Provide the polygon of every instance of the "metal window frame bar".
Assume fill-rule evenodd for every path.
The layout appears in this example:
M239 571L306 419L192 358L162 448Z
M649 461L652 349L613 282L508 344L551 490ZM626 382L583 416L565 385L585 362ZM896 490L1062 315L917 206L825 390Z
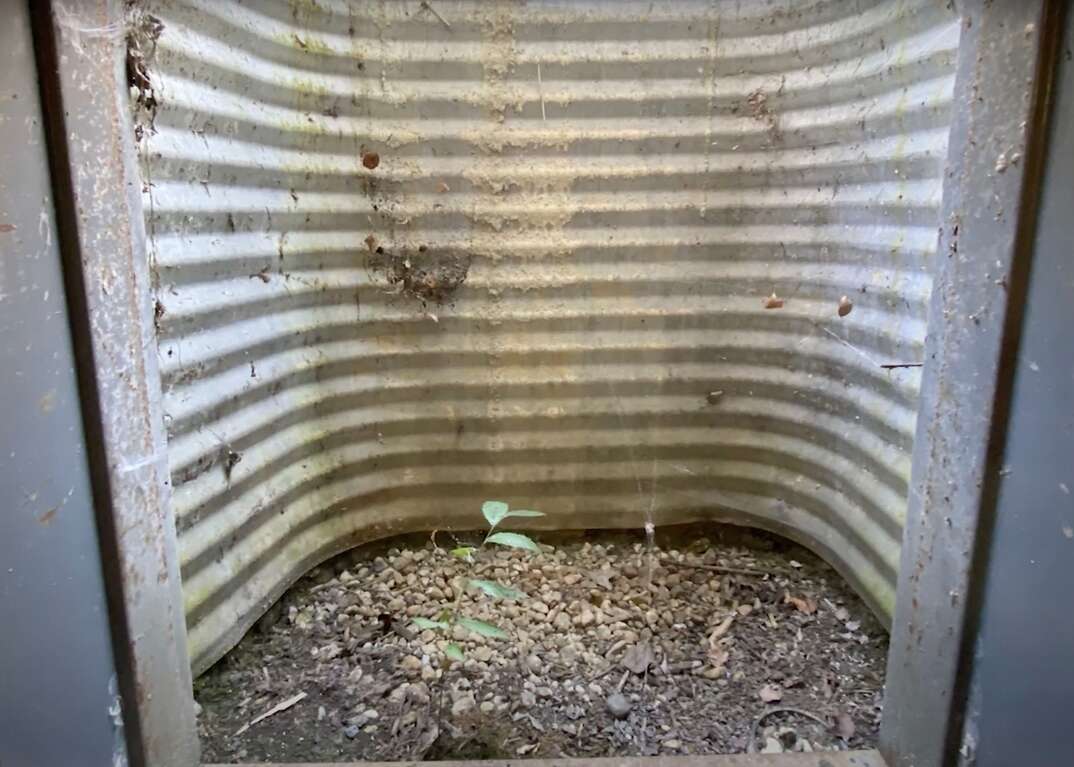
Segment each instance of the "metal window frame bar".
M984 561L977 529L994 500L1012 373L1012 356L1029 262L1043 125L1061 0L968 1L959 9L963 19L936 282L932 302L909 507L888 669L888 688L882 732L882 752L893 767L952 764L961 727L966 673L974 631L972 583ZM163 425L138 174L125 86L125 3L121 0L52 0L31 5L64 262L68 280L95 495L131 765L190 767L197 763L197 747ZM726 764L814 764L818 757L801 753L781 760L726 757Z
M910 493L886 676L881 748L891 767L917 767L958 763L981 589L985 580L987 540L1002 468L1008 414L1034 235L1038 192L1044 154L1051 81L1056 61L1063 2L992 2L974 0L962 6L962 29L956 77L956 92L943 197L936 278L930 303L923 378L913 452Z
M198 752L174 523L170 507L170 489L141 200L127 95L125 6L122 0L29 0L59 235L83 409L89 461L129 763L157 767L188 767L198 762Z

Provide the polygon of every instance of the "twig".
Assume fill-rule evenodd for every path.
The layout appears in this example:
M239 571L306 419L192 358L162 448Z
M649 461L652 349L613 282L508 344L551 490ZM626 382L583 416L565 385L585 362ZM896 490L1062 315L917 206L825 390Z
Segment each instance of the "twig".
M537 77L541 111L542 121L546 121L546 115L545 102L543 92L543 83L541 73L541 65L539 60L536 64L537 68Z
M357 647L352 650L352 653L356 653L375 656L381 656L405 653L404 648L397 647L393 645L384 645L380 646L367 648L361 647Z
M719 573L758 577L762 577L768 575L791 575L787 572L782 570L762 570L696 563L682 562L671 560L659 560L661 565L667 565L675 567L683 567L701 569Z
M648 687L648 666L645 667L643 678L643 685L640 700L642 707L642 719L640 735L639 749L640 753L644 754L646 749L646 735L648 720L649 706L647 701Z
M234 737L238 737L247 731L250 727L275 714L288 709L307 697L307 692L301 692L277 704L273 707L255 718L243 726L236 732Z
M333 587L343 586L341 582L334 578L332 580L319 584L313 586L308 589L308 594L315 594Z
M666 671L662 669L656 670L660 673L670 677L674 675L700 668L704 665L703 661L697 660L689 660L668 664Z
M887 370L903 368L918 368L923 367L923 363L890 363L886 364L881 364L880 367Z
M617 668L617 664L613 663L607 668L593 676L587 681L591 683L603 678L609 674Z
M452 28L450 23L426 0L422 0L421 4L421 8L430 12L444 25L446 29L451 30Z
M770 716L779 713L791 713L808 718L824 726L827 730L830 726L829 722L818 715L802 709L793 707L775 707L762 712L755 721L753 726L750 731L750 737L747 749L747 753L755 753L757 733L763 721Z

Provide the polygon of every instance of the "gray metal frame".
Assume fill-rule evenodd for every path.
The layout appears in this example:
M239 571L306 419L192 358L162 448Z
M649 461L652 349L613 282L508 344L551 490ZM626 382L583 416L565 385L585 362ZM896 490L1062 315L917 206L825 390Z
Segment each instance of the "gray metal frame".
M966 721L960 749L975 767L996 767L1027 763L1028 754L1036 765L1070 764L1074 753L1074 731L1071 727L1070 698L1074 677L1070 662L1074 639L1074 466L1074 347L1070 337L1074 308L1074 261L1071 257L1074 193L1074 63L1068 53L1074 43L1074 14L1068 11L1056 78L1055 97L1041 187L1040 211L1017 346L1012 343L1013 379L1002 473L993 516L980 524L982 565L976 569L979 595Z
M55 202L80 379L104 574L112 608L112 630L130 761L137 765L192 765L198 757L174 524L169 507L169 481L140 194L128 103L125 92L126 36L123 0L58 0L50 3L31 3L39 73L49 140Z
M963 7L963 27L939 249L940 263L932 297L907 520L901 557L899 586L889 654L881 748L892 767L953 764L960 745L966 698L965 670L974 637L974 587L983 577L978 529L993 509L999 479L1019 317L1031 249L1050 75L1054 62L1059 2L972 2Z
M1033 188L1039 172L1041 135L1060 2L978 2L962 8L965 23L959 56L958 103L952 134L937 283L933 299L909 513L889 668L882 748L891 765L951 765L960 743L969 676L967 672L975 631L973 581L983 576L981 522L992 518L1000 475L1020 316L1009 310L1024 296L1034 218ZM197 751L164 442L141 209L129 115L123 94L125 47L122 0L57 0L33 5L38 66L48 127L59 236L67 277L105 581L112 610L112 632L130 761L137 765L194 765Z
M105 585L97 556L98 541L65 293L59 250L28 8L20 3L6 16L0 30L0 125L5 135L0 144L0 350L0 385L4 408L0 423L0 497L0 605L4 615L0 638L0 765L110 764L125 757L126 747L119 711Z

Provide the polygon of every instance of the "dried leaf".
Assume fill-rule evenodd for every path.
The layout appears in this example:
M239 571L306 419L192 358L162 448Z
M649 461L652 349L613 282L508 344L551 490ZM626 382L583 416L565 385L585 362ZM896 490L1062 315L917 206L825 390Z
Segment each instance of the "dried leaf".
M307 692L301 692L279 703L241 727L235 734L235 738L243 734L252 726L262 721L267 718L290 708L307 697Z
M643 674L652 663L654 659L651 647L648 642L639 642L628 649L620 662L622 666L635 674Z
M611 571L599 570L593 570L588 572L588 577L597 585L605 589L611 589L612 585L611 579L612 575Z
M780 298L774 292L764 300L764 309L776 309L783 308L784 304L784 299Z
M765 704L779 702L783 698L783 690L777 685L765 685L759 690L758 695Z
M729 653L721 648L714 648L709 650L708 657L710 664L713 668L720 669L725 666L729 659Z
M840 711L836 718L836 733L844 740L848 740L854 736L856 727L853 720L846 712Z
M490 596L498 599L517 600L522 598L526 595L513 588L491 581L479 579L471 579L468 584L472 588L478 589Z
M815 600L807 597L798 597L785 593L784 603L793 605L798 611L809 616L817 612L817 604Z
M709 647L715 650L717 641L727 633L734 621L736 613L732 613L712 631L708 638Z

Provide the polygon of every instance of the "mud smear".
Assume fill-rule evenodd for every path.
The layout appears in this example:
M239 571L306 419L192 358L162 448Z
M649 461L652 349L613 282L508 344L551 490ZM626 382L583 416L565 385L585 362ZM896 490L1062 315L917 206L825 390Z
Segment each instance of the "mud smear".
M370 271L379 276L390 286L390 292L395 292L420 301L424 306L429 304L442 305L451 301L456 291L467 279L472 259L468 254L450 253L431 250L421 246L414 252L393 253L378 245L369 257L367 264Z

